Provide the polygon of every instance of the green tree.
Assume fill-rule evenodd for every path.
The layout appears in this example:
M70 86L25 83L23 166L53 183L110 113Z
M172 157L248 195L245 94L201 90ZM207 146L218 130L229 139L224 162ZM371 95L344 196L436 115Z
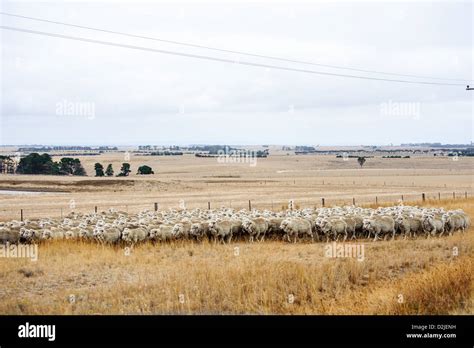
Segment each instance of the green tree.
M95 163L94 168L95 172L96 172L95 176L98 177L102 177L106 174L104 174L104 169L103 165L99 163Z
M22 174L53 174L53 163L51 156L45 153L41 155L37 153L31 153L20 160L17 170L17 173Z
M114 175L114 171L112 165L113 164L109 164L106 169L105 174L108 176L112 176Z
M358 159L357 160L361 168L362 168L366 161L366 158L364 157L358 157Z
M76 158L64 157L60 159L59 166L59 174L62 175L73 175L82 176L86 175L86 173L80 162L80 160Z
M154 173L151 167L147 166L148 165L143 165L138 168L137 174L144 175L154 174Z
M79 162L75 167L73 173L73 175L78 176L86 176L87 174L81 163Z
M77 175L84 176L86 173L79 159L76 159L67 157L63 158L58 162L53 162L53 161L50 155L45 153L41 155L37 153L31 153L21 159L18 165L17 173L22 174L36 174L59 175Z
M130 168L130 164L128 163L122 163L122 168L121 166L120 173L116 176L128 176L131 171Z

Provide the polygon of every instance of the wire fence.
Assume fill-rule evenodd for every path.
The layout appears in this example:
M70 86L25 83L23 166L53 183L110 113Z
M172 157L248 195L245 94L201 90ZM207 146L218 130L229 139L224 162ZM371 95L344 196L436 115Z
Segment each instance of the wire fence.
M207 200L203 197L191 201L179 200L175 202L155 200L150 199L145 202L136 203L124 202L77 202L72 200L39 205L29 204L0 207L0 221L46 218L62 218L73 212L86 214L91 213L100 213L112 209L129 214L135 214L145 210L156 211L172 209L179 210L199 209L203 210L227 208L251 210L255 209L262 210L280 211L289 209L291 200L294 209L329 207L335 206L352 205L358 206L363 205L408 204L415 202L468 199L474 194L470 191L453 191L451 192L434 192L401 194L383 193L377 195L367 194L352 196L337 194L308 198L290 198L268 199L260 194L258 198L251 198L244 200L223 199L219 200Z

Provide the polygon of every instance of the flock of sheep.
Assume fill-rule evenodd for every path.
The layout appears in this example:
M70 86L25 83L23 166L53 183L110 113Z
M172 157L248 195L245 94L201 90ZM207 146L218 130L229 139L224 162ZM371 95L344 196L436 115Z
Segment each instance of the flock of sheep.
M469 216L461 210L446 211L442 208L424 208L409 206L382 207L374 209L351 206L329 208L290 210L280 212L236 210L225 208L214 210L190 210L144 211L133 215L111 209L107 212L84 214L72 212L65 219L49 219L0 222L0 242L14 243L18 242L35 243L43 240L60 239L94 240L99 242L112 244L122 242L133 244L149 240L162 242L183 239L200 241L207 239L224 243L236 239L255 241L262 241L266 238L281 239L292 242L299 240L323 241L368 238L375 240L399 237L405 238L440 236L458 231L465 231L470 225Z

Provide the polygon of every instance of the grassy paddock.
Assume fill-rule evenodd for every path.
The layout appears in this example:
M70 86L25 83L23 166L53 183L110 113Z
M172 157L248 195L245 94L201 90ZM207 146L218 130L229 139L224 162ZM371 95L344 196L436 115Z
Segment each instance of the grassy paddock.
M278 241L268 241L261 243L236 242L229 245L216 245L205 242L201 244L183 241L166 244L145 244L136 246L128 256L123 246L103 246L92 243L63 241L39 244L39 258L37 262L23 259L0 259L0 314L145 314L178 313L191 314L214 313L313 314L472 314L473 240L473 229L467 232L439 238L371 242L367 241L347 242L364 244L364 262L353 258L329 258L325 256L325 243L306 243L290 244ZM474 199L424 202L425 206L442 206L448 209L462 208L472 216L474 212Z

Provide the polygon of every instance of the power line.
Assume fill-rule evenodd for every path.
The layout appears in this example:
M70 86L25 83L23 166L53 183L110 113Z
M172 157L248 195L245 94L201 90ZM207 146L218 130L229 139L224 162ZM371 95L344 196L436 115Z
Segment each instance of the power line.
M351 67L346 67L335 65L324 64L300 60L279 57L252 53L240 51L230 50L207 46L171 40L133 34L123 32L73 24L34 17L20 15L3 12L0 12L1 15L26 19L36 21L60 25L90 30L112 34L161 42L185 46L222 52L249 56L253 57L269 59L287 62L301 64L317 66L335 69L347 70L368 73L383 75L398 76L425 79L467 82L471 80L434 77L418 75L387 72L375 70L362 69Z
M9 30L33 34L78 41L98 44L144 51L179 56L198 59L214 61L251 66L256 67L273 69L287 71L298 72L330 76L380 81L394 82L414 84L450 86L464 86L464 84L454 83L444 83L421 81L416 81L370 77L366 76L352 75L324 72L304 69L300 69L274 65L257 63L245 61L239 61L223 58L185 53L144 47L98 40L84 38L45 32L6 26L0 26L0 29L4 29Z

